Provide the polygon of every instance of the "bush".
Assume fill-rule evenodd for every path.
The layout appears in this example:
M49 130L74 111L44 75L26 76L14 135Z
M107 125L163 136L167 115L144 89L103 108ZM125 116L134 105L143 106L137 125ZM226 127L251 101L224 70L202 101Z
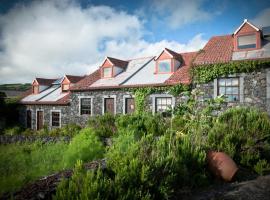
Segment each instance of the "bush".
M116 120L116 126L119 134L123 133L123 134L128 132L134 134L136 138L139 138L146 134L152 134L156 136L161 135L163 135L166 131L167 127L166 123L164 119L161 115L157 114L156 115L152 115L152 113L140 113L142 114L137 114L123 115L119 116Z
M265 159L268 163L270 160L269 154L270 146L270 121L268 115L257 110L250 108L233 108L228 110L219 116L213 126L208 136L208 141L209 147L215 150L223 151L229 154L237 163L249 168L253 169L256 164L260 159Z
M97 136L96 136L91 128L86 128L81 130L79 134L74 137L70 143L68 148L64 155L64 160L65 166L73 166L73 165L77 160L81 160L85 162L91 161L95 159L102 158L105 150L105 148Z
M7 135L13 136L14 135L20 135L22 131L22 128L18 126L14 126L16 127L9 128L4 131L4 134Z
M73 123L65 125L61 128L55 128L48 132L50 133L47 133L51 136L67 136L72 137L78 134L81 129L82 128L78 125L74 123Z
M109 113L105 113L104 115L92 117L88 120L88 126L94 129L97 136L98 135L100 137L109 137L113 136L116 132L115 120L115 116Z
M166 134L158 138L150 134L143 136L139 139L131 133L126 133L114 138L113 146L109 149L105 156L107 160L107 168L104 173L99 170L95 173L91 172L86 173L81 171L77 174L68 182L66 181L61 183L57 190L56 197L62 199L89 199L168 199L179 189L183 187L194 187L205 183L206 179L205 168L205 153L200 147L196 147L192 145L188 137L183 137L179 138L174 135Z

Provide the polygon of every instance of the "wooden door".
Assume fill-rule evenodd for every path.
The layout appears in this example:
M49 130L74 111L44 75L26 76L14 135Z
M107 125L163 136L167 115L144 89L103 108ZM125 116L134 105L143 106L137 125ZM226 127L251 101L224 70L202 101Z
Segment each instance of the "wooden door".
M129 113L133 113L135 110L135 105L134 98L126 98L126 103L125 108L126 108L125 112L128 114Z
M106 113L107 112L112 114L116 114L114 112L114 98L105 98L104 104L105 102L105 107L104 112Z
M32 128L32 124L31 126L32 122L32 114L31 110L27 110L26 119L26 127L31 129Z
M43 111L37 111L37 130L39 130L43 128Z

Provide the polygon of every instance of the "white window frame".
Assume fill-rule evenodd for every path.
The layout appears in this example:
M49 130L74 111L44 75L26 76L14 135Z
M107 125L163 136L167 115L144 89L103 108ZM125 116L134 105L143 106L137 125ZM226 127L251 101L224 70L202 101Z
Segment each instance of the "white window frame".
M45 116L44 112L45 114L44 109L36 109L36 118L35 116L36 124L35 123L36 127L35 127L37 131L37 112L39 111L43 111L43 127L45 123L44 122L44 114Z
M93 101L94 97L92 96L78 96L79 102L79 112L78 110L79 116L93 116ZM90 98L91 100L91 114L89 115L85 114L81 114L81 99L83 98Z
M123 110L122 114L123 112L123 114L127 114L126 111L126 99L130 98L134 98L135 101L135 96L130 94L131 95L123 95L123 108L122 106Z
M239 79L239 101L237 102L231 102L234 103L243 103L244 101L244 79L245 75L246 74L242 73L241 74L237 76L236 74L232 75L229 75L225 77L223 76L218 78L235 78L238 77ZM218 80L217 78L215 79L214 80L214 91L213 98L216 98L218 93Z
M62 120L61 119L62 115L61 110L50 110L50 127L55 128L61 128L62 124L61 125ZM54 112L58 112L59 114L59 126L58 127L54 126L52 126L52 113Z
M33 124L32 124L34 116L34 112L33 109L26 109L25 116L26 116L25 121L25 128L27 128L27 111L31 111L31 125L30 129L34 128L33 127Z
M102 115L106 114L105 113L105 99L108 98L113 98L114 100L114 115L118 114L116 112L116 106L117 108L116 103L116 95L103 95L102 98Z
M172 109L174 109L175 105L175 97L173 95L167 94L154 94L149 96L152 98L152 112L153 114L157 113L156 110L156 98L163 98L163 97L167 98L169 98L167 97L172 98Z

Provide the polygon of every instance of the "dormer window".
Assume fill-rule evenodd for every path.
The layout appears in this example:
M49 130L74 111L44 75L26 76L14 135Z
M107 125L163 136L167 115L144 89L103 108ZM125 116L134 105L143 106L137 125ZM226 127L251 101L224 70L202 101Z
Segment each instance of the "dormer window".
M34 86L33 87L33 94L38 94L39 92L39 87L40 86L36 85Z
M125 70L129 62L121 60L115 58L107 57L106 58L101 66L101 70L100 70L102 79L103 78L111 78L116 76Z
M261 30L257 27L245 19L243 23L241 25L234 33L234 50L237 51L242 51L260 49L261 47Z
M237 37L237 46L238 44L237 48L242 50L243 49L249 49L256 48L257 40L256 34L251 34L247 35L242 35Z
M158 61L158 65L157 72L160 73L171 73L171 60L163 60L161 61L162 60Z
M155 59L156 61L156 68L155 73L158 74L174 73L180 66L181 65L182 57L181 55L173 51L166 48L161 52L161 54Z
M69 84L62 84L62 91L65 92L69 90Z
M103 76L104 78L108 78L112 77L112 67L105 67L107 68L103 68Z

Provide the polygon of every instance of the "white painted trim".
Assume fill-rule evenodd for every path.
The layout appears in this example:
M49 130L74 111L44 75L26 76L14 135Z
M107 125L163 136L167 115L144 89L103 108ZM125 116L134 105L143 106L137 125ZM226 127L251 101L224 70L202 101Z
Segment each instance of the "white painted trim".
M114 100L114 113L116 116L116 95L103 95L102 98L102 115L104 115L105 111L105 99L108 98L113 98Z
M61 127L62 123L61 125L62 120L61 119L62 115L61 110L50 110L50 127L53 128L51 127L57 128L61 128ZM59 112L59 127L52 126L52 112Z
M123 110L122 113L125 114L126 114L126 99L129 98L135 98L135 96L131 94L127 95L123 95L123 108L122 106Z
M39 111L43 111L43 127L44 125L44 117L45 113L44 115L44 109L36 109L36 119L35 117L36 121L36 131L37 129L37 112Z
M247 23L248 24L257 31L261 30L260 29L251 23L246 19L245 19L243 23L238 27L234 33L234 35L238 33L243 26Z
M214 91L213 98L216 98L218 95L217 96L218 92L218 79L216 79L218 78L214 79Z
M29 109L26 109L26 113L25 116L26 114L25 123L25 128L27 128L27 111L31 111L31 125L30 129L32 129L33 128L32 123L33 125L32 121L33 123L34 113L32 108Z
M94 97L92 96L78 96L79 102L79 107L78 116L83 116L87 115L85 114L82 115L81 112L81 99L84 98L90 98L91 100L91 112L90 116L93 116L93 101Z
M155 114L156 112L155 107L156 109L156 98L163 97L171 97L172 99L172 109L174 109L175 105L175 97L173 95L167 94L153 94L149 96L152 98L152 113Z
M244 102L244 74L241 74L239 78L239 102L242 103Z

